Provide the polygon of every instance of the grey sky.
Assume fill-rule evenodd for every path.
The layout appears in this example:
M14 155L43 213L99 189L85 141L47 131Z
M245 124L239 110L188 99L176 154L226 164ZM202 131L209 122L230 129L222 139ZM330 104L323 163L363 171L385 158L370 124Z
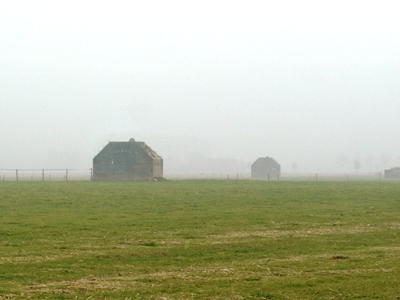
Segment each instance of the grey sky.
M361 172L374 171L400 164L400 23L397 1L11 1L5 0L0 3L0 168L90 168L92 159L108 141L133 138L146 142L165 159L165 173L185 172L172 164L190 155L235 159L246 164L261 156L272 156L281 163L283 172L292 172L292 163L297 162L299 172L341 172L337 157L344 156L349 160L344 169L352 172L352 160L361 159Z

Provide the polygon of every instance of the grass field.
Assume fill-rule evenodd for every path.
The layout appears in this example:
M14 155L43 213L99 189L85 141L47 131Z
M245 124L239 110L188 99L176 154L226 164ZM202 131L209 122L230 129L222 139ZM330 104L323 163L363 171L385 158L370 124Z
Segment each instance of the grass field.
M0 299L400 299L400 181L340 182L275 182L240 180L189 180L177 181L130 183L67 182L0 182Z

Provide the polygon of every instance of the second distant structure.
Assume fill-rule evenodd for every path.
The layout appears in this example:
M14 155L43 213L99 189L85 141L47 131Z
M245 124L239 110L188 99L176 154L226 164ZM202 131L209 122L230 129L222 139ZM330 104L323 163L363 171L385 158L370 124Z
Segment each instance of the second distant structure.
M103 181L151 181L161 179L163 178L163 159L159 155L143 142L136 141L132 138L127 142L110 142L93 158L93 179Z
M271 157L266 156L268 157L261 157L256 160L251 166L251 177L254 178L277 179L279 179L281 171L281 167L279 163L274 159Z
M393 167L393 168L385 170L384 171L385 178L388 179L400 178L400 167Z

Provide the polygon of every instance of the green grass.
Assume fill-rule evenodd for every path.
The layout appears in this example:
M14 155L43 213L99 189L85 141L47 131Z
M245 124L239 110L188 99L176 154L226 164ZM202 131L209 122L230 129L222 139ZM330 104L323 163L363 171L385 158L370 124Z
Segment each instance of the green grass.
M0 182L0 299L263 299L400 299L400 181L354 182L287 182L203 180L134 183L64 182Z

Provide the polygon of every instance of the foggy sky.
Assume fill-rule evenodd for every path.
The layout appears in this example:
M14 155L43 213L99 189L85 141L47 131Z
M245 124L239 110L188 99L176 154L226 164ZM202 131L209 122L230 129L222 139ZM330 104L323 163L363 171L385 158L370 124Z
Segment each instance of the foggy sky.
M134 139L145 142L164 158L165 173L196 172L196 167L185 160L190 157L236 160L241 171L259 157L272 156L282 165L282 172L292 172L293 163L297 164L297 172L342 172L340 160L345 158L344 172L353 172L353 160L361 160L361 172L377 171L400 164L400 23L396 1L116 1L6 1L0 7L0 168L90 168L94 156L110 141ZM203 165L201 172L208 172Z

